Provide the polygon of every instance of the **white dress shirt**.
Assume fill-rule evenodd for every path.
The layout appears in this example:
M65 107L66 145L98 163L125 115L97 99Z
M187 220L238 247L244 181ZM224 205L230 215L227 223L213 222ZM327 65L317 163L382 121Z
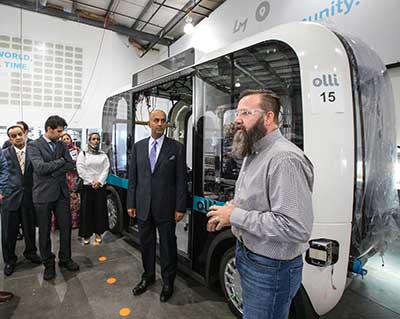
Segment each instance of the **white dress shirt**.
M103 152L99 154L92 154L87 151L81 151L78 156L76 163L78 174L83 180L84 185L90 185L94 181L99 181L102 187L104 185L108 176L110 164L107 155Z

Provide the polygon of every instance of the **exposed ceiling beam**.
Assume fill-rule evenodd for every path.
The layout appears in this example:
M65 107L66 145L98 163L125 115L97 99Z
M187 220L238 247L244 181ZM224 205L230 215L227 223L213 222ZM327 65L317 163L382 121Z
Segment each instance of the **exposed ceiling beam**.
M107 12L107 9L94 5L84 2L76 0L62 0L65 2L74 2L76 6L77 5L94 9L100 10L106 12ZM114 11L110 9L109 11L109 14L119 15L117 16L125 17L129 19L137 21L139 19L122 13L120 12ZM143 23L147 22L151 25L161 29L163 27L162 26L146 21L140 21L140 20L137 22L143 22ZM43 7L42 4L41 7ZM85 11L83 10L82 10L80 11ZM22 0L18 0L20 1Z
M139 15L136 20L131 27L131 29L137 29L137 27L140 21L146 13L147 13L154 1L155 0L149 0L146 4L145 6Z
M277 79L281 85L283 87L287 88L288 86L287 80L286 80L280 76L270 64L270 63L265 60L259 56L258 52L257 52L253 49L250 48L249 50L248 48L249 54L252 57L265 68L266 71L270 73L273 77Z
M105 18L108 18L109 15L112 7L114 4L115 0L111 0L109 4L105 14Z
M185 4L183 8L182 7L183 12L179 11L164 27L164 28L157 33L157 36L159 40L165 39L165 36L182 20L194 9L203 1L201 0L190 0ZM150 43L146 48L146 50L142 53L141 57L142 57L150 51L155 45L161 43L157 40L156 40Z
M161 9L162 5L163 4L167 1L165 0L163 0L162 4L160 4L157 8L152 14L149 18L141 28L140 30L142 31L150 22L155 15L157 14L160 9Z
M154 4L160 5L162 6L176 11L185 12L185 10L184 9L180 9L166 4L162 4L157 2L154 2ZM192 10L191 13L202 16L203 17L209 17L209 15L207 14L205 14Z
M76 13L76 1L74 0L72 0L72 6L71 13L74 14Z
M199 7L203 9L207 10L211 12L214 10L203 5L199 4ZM224 2L223 0L220 4L223 2Z
M245 67L242 66L239 62L235 61L234 62L234 66L241 72L247 76L260 86L262 89L264 86L264 84L254 75Z
M155 35L141 31L131 29L127 27L120 25L115 25L111 24L107 25L103 21L99 21L82 17L78 15L46 7L42 7L36 8L35 3L30 1L24 0L0 0L0 4L2 4L24 9L30 11L57 17L68 20L89 25L112 31L131 37L151 42L157 41L159 44L168 46L168 45L172 44L172 41L164 38L160 39L157 35Z

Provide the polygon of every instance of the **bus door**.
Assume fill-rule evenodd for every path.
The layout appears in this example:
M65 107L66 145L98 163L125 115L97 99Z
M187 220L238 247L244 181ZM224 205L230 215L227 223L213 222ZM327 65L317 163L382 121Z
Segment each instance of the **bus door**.
M196 93L195 128L193 158L194 171L193 180L194 186L193 209L193 238L192 245L193 255L192 268L206 278L206 266L210 247L217 234L207 233L207 220L206 213L211 205L221 205L233 199L235 182L238 176L241 163L232 159L229 155L232 145L229 129L234 121L235 101L228 90L220 88L218 83L208 83L197 76L196 80Z
M107 184L111 187L107 187L107 204L110 230L115 233L120 233L123 231L126 219L126 201L125 203L127 185L129 156L130 157L133 127L132 116L132 94L129 92L125 92L113 96L107 99L103 109L102 126L102 143L101 145L102 151L106 153L110 162L110 174L107 180Z
M149 115L154 109L162 109L167 115L168 125L166 131L166 136L182 143L186 149L188 180L188 188L190 188L191 175L192 169L192 125L190 124L192 111L192 79L191 75L184 75L165 82L158 83L153 86L147 86L145 89L134 92L135 116L135 126L134 141L135 143L151 135L151 131L148 125ZM188 258L189 254L189 241L191 210L191 199L190 201L191 189L188 189L188 208L187 213L182 221L177 224L176 230L178 249L179 254ZM137 233L138 231L135 219L130 218L129 227L131 232Z
M282 105L280 123L280 130L287 138L303 149L303 126L299 62L295 53L288 45L279 41L266 41L219 57L210 61L195 66L194 115L195 129L193 159L194 170L193 229L193 269L203 275L209 285L219 279L222 289L235 310L241 312L241 298L240 285L234 262L234 254L235 238L228 227L216 233L207 233L207 210L212 205L222 205L233 199L235 185L242 162L230 156L233 142L235 111L239 95L244 89L269 89L275 91L281 98Z

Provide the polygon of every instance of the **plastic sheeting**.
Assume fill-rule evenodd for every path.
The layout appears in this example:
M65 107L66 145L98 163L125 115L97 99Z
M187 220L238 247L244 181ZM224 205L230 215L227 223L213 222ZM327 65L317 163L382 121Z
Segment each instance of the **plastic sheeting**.
M387 243L397 238L400 233L400 215L398 195L395 185L395 172L397 157L395 122L395 110L391 83L385 66L375 52L363 42L353 36L344 36L337 33L348 51L352 71L353 83L356 149L356 173L352 237L352 255L356 258L366 254L372 254L377 251L384 253Z

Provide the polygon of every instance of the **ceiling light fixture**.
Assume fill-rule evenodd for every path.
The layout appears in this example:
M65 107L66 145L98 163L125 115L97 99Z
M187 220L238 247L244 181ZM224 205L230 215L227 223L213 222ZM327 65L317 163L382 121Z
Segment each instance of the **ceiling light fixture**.
M191 34L193 32L194 26L192 22L192 18L189 16L187 16L187 18L185 20L184 32L187 34Z

